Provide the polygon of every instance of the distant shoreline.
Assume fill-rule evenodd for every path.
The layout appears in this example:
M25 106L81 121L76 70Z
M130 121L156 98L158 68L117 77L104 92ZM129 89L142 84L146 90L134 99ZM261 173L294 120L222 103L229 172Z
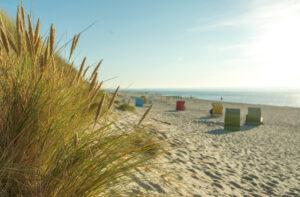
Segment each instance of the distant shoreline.
M207 99L195 97L172 95L166 95L159 93L152 93L146 92L148 93L142 92L138 92L124 91L120 91L120 94L123 94L132 96L134 96L132 97L145 95L150 96L159 96L167 98L175 98L187 100L191 99L195 99L200 101L211 102L221 102L229 104L245 105L260 106L265 106L283 108L291 108L300 109L300 106L290 106L280 105L255 103L243 102L226 101L217 100Z
M200 90L195 92L191 91L185 91L185 92L166 90L167 91L162 90L158 91L154 90L149 91L139 90L121 90L120 93L132 94L136 94L141 95L146 94L150 96L153 95L159 95L167 97L178 97L184 99L188 99L192 98L204 101L216 102L220 102L221 95L223 98L222 102L227 103L238 104L261 105L279 107L300 108L300 92L289 93L287 92L245 92L247 91L242 92L236 91L237 92L227 91L212 91L214 90L204 91ZM270 100L274 98L278 100ZM239 98L245 99L243 100ZM246 97L251 97L249 98Z

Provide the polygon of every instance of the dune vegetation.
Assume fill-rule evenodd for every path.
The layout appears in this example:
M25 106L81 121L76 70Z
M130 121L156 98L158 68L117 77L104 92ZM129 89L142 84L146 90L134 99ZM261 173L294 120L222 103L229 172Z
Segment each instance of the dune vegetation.
M0 25L1 29L0 50L0 184L0 196L97 196L112 195L112 192L121 192L121 185L131 170L143 164L162 152L160 144L153 135L145 135L146 130L138 125L130 128L124 133L111 126L114 122L110 122L110 118L119 87L111 97L101 87L103 83L98 81L97 72L103 60L97 65L91 75L87 75L89 67L85 66L86 58L84 58L78 72L70 62L78 41L81 34L75 35L71 43L71 49L69 57L65 58L61 56L55 42L55 29L52 24L48 36L42 37L39 32L40 20L32 21L31 16L26 14L22 5L17 10L16 20L8 17L0 10ZM143 141L139 140L142 135Z

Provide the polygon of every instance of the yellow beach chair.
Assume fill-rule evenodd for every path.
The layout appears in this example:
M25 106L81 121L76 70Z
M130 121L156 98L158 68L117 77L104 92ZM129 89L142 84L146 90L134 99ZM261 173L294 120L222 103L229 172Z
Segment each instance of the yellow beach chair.
M141 96L141 98L143 98L143 101L145 105L147 103L147 99L146 96Z
M248 113L246 117L246 124L248 125L257 126L261 124L262 124L263 120L262 116L261 115L261 109L259 108L248 107Z
M240 109L230 109L226 108L225 114L224 127L225 130L238 131L240 130Z
M212 107L213 113L212 115L218 116L222 116L223 112L223 107L222 103L212 103Z

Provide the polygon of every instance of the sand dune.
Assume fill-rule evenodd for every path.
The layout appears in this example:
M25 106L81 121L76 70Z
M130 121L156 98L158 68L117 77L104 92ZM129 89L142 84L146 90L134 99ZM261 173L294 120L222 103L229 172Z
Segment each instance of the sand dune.
M241 109L241 131L233 132L223 130L224 117L214 118L209 117L208 113L211 101L207 101L195 99L186 99L186 111L174 112L176 97L165 97L156 95L154 101L155 105L146 122L156 126L159 137L167 141L169 146L173 149L153 162L158 168L150 171L137 170L136 174L131 177L135 182L126 186L129 195L146 194L157 196L300 196L300 108L295 108L243 104L224 103L224 107L235 107ZM262 114L264 118L264 124L257 127L243 125L248 106L258 106L262 108ZM147 108L137 108L140 115Z

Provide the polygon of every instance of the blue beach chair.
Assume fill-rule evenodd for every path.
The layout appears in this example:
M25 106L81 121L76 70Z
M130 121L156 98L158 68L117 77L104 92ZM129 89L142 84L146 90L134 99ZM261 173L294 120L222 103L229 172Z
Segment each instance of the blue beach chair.
M143 98L136 98L136 105L134 106L139 107L143 107L144 102Z

